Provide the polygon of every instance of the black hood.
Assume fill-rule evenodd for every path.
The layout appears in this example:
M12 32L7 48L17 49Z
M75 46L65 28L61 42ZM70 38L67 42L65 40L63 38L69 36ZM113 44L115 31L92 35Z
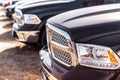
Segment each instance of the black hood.
M6 9L11 9L16 8L14 7L21 5L28 4L39 1L37 0L33 1L25 0L20 0L16 2L16 3L6 7Z
M17 7L20 9L22 9L30 7L38 6L42 3L47 3L53 1L65 1L63 0L35 0L31 1L27 0L29 1L21 1L25 3L19 4L21 5Z
M120 4L111 4L109 5L98 6L92 7L79 9L71 11L69 11L65 13L61 14L49 19L48 22L48 23L53 25L67 32L70 36L72 40L73 41L77 43L77 42L97 44L108 46L112 46L115 45L120 44L120 12Z
M65 8L65 6L66 6L70 7L70 6L66 5L71 3L72 5L72 2L75 2L77 0L35 0L37 1L32 1L24 4L22 5L17 6L16 8L21 10L23 13L24 14L38 14L47 13L47 10L49 13L51 9L54 10L54 13L56 9L56 12L61 9L61 10ZM72 7L71 5L71 7L71 9Z
M95 4L94 5L94 1L90 0L92 1L86 0L36 0L32 1L29 1L23 4L16 7L16 9L20 9L21 10L23 14L34 14L38 15L39 18L48 16L50 17L63 12L71 10L76 9L83 7L98 5L107 4L116 3L116 1L107 1L109 0L102 2L97 1L99 2Z

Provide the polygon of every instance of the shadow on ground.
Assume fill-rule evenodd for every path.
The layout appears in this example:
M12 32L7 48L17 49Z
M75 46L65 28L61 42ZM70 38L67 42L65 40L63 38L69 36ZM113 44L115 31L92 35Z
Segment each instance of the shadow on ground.
M13 22L14 20L11 18L6 17L4 16L5 17L0 16L0 22L1 22L3 26L1 27L6 28L12 28Z
M9 21L14 19L7 17L5 15L1 15L3 16L0 16L0 21Z
M1 28L0 35L0 45L1 43L0 50L0 80L41 80L41 78L39 70L40 66L39 59L39 53L40 47L34 44L32 44L26 45L16 41L12 36L11 33L12 28L13 20L12 20L8 18L3 15L1 15L2 13L1 11L0 16L0 25L1 23L0 30Z
M12 33L13 32L10 31L6 32L0 35L0 42L6 42L12 41L16 40L12 37Z
M28 46L24 46L22 47L16 47L8 49L7 49L4 51L0 53L0 65L2 69L2 71L0 71L0 72L5 71L7 72L7 73L1 75L1 76L3 75L5 78L5 76L9 77L7 76L12 75L14 74L14 75L14 76L11 78L15 80L19 78L16 78L16 76L20 76L18 77L22 80L29 80L27 79L32 80L42 80L40 79L40 75L39 68L40 68L39 61L39 56L38 52L39 54L39 49L30 47ZM7 71L9 70L9 74ZM15 72L19 72L21 73L17 73ZM35 77L36 75L36 79L34 79ZM27 76L27 77L24 76L28 75ZM15 73L17 74L15 74L13 73ZM10 77L9 78L10 80Z
M9 21L13 19L11 18L5 18L7 17L0 19L0 21Z
M8 28L12 28L13 22L9 22L11 23L7 23L7 24L3 26L3 28L8 29Z

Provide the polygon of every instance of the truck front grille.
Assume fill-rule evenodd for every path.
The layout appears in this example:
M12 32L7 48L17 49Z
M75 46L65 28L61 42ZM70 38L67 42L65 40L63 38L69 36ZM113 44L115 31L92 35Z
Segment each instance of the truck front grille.
M58 33L54 31L52 31L52 40L56 42L65 46L68 46L68 43L66 38Z
M70 65L72 64L72 60L71 62L72 58L71 60L71 55L68 53L62 50L55 48L53 48L53 52L55 57L60 60Z
M49 24L49 26L48 24L46 28L47 32L47 39L48 47L51 53L51 56L56 60L64 65L68 66L72 66L76 65L76 60L72 45L72 42L69 40L71 40L69 36L66 32L59 29Z

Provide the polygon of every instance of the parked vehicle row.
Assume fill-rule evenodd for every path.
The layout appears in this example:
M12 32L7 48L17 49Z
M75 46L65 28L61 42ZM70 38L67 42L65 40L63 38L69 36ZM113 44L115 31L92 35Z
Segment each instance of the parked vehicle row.
M4 8L8 6L12 5L21 0L0 0L0 5L4 7Z
M120 70L119 72L120 66L120 37L119 39L120 33L120 4L120 0L39 0L29 1L27 0L25 1L22 0L17 2L13 5L6 7L6 11L5 12L8 17L12 17L14 20L12 34L15 39L21 42L28 43L40 43L43 48L40 51L40 59L42 79L45 80L100 80L120 80L119 76L120 74Z
M103 4L112 3L112 1L100 1L96 2L92 1L78 0L37 0L33 1L30 1L21 5L20 5L15 8L15 12L13 16L13 17L15 21L14 26L13 24L13 29L12 33L13 37L17 39L19 41L26 43L40 43L43 47L46 43L46 35L45 28L46 30L45 24L47 19L60 13L71 10L79 8L91 6Z
M15 21L14 25L13 26L13 36L19 41L27 43L35 43L39 42L43 47L46 43L46 38L45 31L46 29L45 24L47 19L53 16L66 11L82 7L84 6L81 1L82 0L52 0L54 1L46 0L37 0L40 1L36 3L36 2L24 4L19 6L16 8L15 9L15 13L13 17L14 17Z

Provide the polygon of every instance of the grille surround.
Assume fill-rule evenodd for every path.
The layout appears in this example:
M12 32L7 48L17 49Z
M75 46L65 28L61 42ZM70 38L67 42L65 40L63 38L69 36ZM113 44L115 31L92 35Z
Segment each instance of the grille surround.
M76 66L77 62L77 59L75 54L75 50L73 46L73 42L71 40L70 36L64 31L54 26L52 26L52 25L47 23L46 31L47 33L47 37L48 49L50 53L51 56L56 60L64 65L69 67L72 66ZM63 37L64 37L65 41L66 41L64 45L63 43L57 41L57 40L52 39L53 37L54 32L58 34ZM59 50L59 51L63 53L60 54L59 52L60 55L57 54L59 53L55 53L55 49ZM62 54L67 55L67 54L70 56L64 56ZM64 57L60 58L62 56Z

